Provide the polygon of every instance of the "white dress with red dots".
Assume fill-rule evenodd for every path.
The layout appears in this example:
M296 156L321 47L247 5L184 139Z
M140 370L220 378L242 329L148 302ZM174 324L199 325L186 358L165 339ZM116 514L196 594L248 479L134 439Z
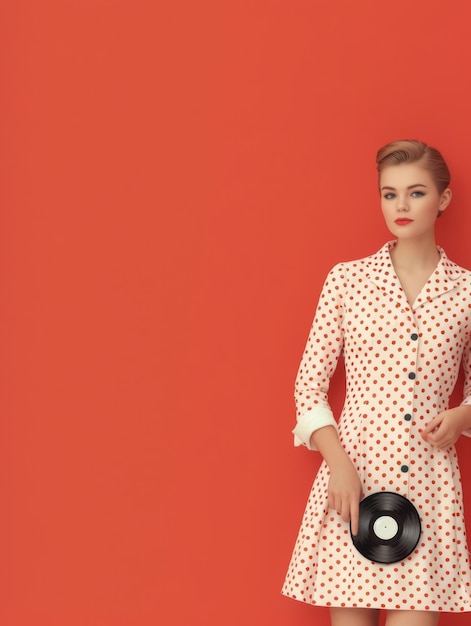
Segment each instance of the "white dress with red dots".
M309 445L310 436L317 428L330 424L337 428L340 440L359 472L365 496L381 491L394 491L406 497L416 506L421 519L422 533L416 549L403 561L390 564L375 563L362 556L353 545L348 526L336 511L329 510L327 493L329 469L323 461L313 485L282 592L286 596L314 605L456 612L471 611L471 582L459 468L455 448L439 451L423 440L419 433L431 419L447 408L462 362L465 376L463 404L471 404L471 273L449 260L441 248L439 264L411 307L408 302L392 264L390 250L396 242L389 242L375 255L356 261L339 264L331 270L324 285L296 382L297 425L294 431L296 445ZM346 372L346 399L338 424L334 420L327 399L328 385L343 350Z

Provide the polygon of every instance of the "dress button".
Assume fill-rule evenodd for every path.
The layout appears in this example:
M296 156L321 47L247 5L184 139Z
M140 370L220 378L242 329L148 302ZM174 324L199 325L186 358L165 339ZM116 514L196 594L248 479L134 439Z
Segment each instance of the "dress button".
M407 421L410 421L412 419L412 415L408 413L404 415L404 419Z
M406 473L407 473L409 469L407 465L402 465L401 468L401 472Z
M417 333L413 333L412 335L411 333L411 338L413 341L417 341L418 339L418 335Z
M409 379L411 379L411 380L415 379L416 375L414 372L410 372L408 375Z

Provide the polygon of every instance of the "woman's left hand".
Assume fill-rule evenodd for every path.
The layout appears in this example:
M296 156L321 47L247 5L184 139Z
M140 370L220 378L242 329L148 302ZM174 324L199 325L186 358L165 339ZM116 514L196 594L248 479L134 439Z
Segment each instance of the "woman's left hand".
M434 418L428 424L421 433L423 439L436 448L443 450L453 445L458 439L464 430L471 428L471 406L462 405L458 407L441 412Z

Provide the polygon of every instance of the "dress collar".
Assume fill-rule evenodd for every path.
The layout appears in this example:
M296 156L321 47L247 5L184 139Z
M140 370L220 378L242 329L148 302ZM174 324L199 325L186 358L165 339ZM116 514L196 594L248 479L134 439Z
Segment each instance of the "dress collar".
M393 265L390 253L397 243L396 239L388 242L375 254L369 257L368 274L371 281L397 302L397 306L401 306L407 300ZM425 303L430 301L457 287L460 283L459 279L463 272L461 268L448 258L443 248L437 246L440 258L435 269L432 273L413 304L411 309L415 310Z

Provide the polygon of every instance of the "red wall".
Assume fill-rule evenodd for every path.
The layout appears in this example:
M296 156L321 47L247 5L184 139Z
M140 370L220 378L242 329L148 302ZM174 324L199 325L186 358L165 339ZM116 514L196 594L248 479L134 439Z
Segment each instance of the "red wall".
M374 167L375 149L393 138L418 137L442 149L453 171L454 202L439 224L439 240L453 259L470 267L471 187L470 7L467 1L401 0L391 4L374 0L200 0L2 0L0 8L0 197L0 401L0 622L3 626L254 625L326 625L328 613L281 597L279 592L319 457L293 447L290 431L294 424L293 383L323 277L334 263L375 252L388 237L379 210ZM464 476L471 471L470 440L459 442ZM334 406L340 407L342 381L334 383ZM444 617L443 624L466 624L466 616ZM471 483L466 504L471 528Z

